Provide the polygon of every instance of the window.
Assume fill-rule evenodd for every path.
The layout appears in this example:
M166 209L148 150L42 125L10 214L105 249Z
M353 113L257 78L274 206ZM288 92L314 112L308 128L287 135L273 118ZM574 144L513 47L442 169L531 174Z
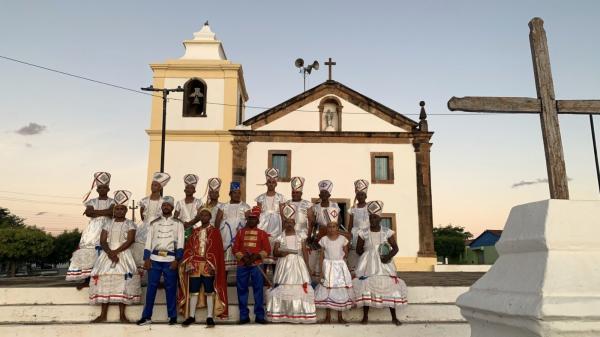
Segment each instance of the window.
M289 182L291 179L291 151L287 150L268 150L268 167L272 167L279 170L279 182Z
M186 82L184 86L183 99L183 117L206 117L206 106L207 88L206 83L202 80L198 78L193 78Z
M393 153L389 152L371 152L371 183L388 184L393 184L394 182L393 157Z
M395 232L396 232L396 217L394 213L382 213L381 217L381 221L380 223L381 227L389 228Z

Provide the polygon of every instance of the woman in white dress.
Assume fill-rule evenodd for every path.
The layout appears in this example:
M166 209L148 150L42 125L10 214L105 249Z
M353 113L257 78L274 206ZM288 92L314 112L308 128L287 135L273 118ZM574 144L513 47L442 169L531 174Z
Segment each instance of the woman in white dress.
M353 206L348 211L350 218L348 227L348 230L351 234L352 238L352 242L349 254L348 261L349 267L352 273L354 271L359 257L356 251L356 246L358 238L358 233L369 228L369 216L367 208L367 203L366 201L369 184L368 180L361 179L354 181L355 191L355 201Z
M275 168L268 168L265 172L267 191L256 198L257 205L261 207L261 211L258 228L269 234L269 240L271 244L271 252L273 249L275 240L282 234L282 223L280 214L280 210L286 202L285 196L275 191L279 175L279 171ZM262 260L264 264L274 264L275 260L272 255Z
M223 214L223 219L220 226L220 231L224 249L225 267L226 271L236 270L237 266L237 260L232 251L232 247L238 230L244 227L246 223L245 213L252 208L246 203L241 200L240 182L231 182L229 195L231 200L227 203L224 203L221 207Z
M369 307L381 308L389 307L393 324L402 325L396 315L396 310L407 305L407 288L405 282L397 276L397 271L391 259L399 252L393 230L386 228L382 228L380 224L383 202L379 201L370 201L368 205L370 224L370 228L359 232L359 236L357 244L357 253L361 255L355 271L354 288L357 307L363 307L363 316L362 323L367 325Z
M143 254L150 223L156 219L162 216L162 212L161 207L164 200L160 194L163 189L171 179L170 175L166 173L156 172L153 176L153 180L151 184L151 195L143 198L139 202L140 212L142 223L137 228L135 241L132 247L132 252L137 265L141 271L144 263Z
M308 259L308 249L306 245L306 231L295 229L295 219L298 209L293 205L286 204L282 209L282 213L284 220L284 231L276 241L274 245L274 256L278 257L272 287L268 292L267 311L267 319L272 322L305 323L316 323L316 316L315 297L313 288L310 286L311 280L307 265Z
M347 265L346 259L349 247L348 246L349 242L347 238L339 233L338 225L337 221L331 221L327 227L327 235L323 236L319 241L321 248L320 255L319 272L316 274L321 276L321 282L317 287L315 293L315 303L317 308L326 308L326 317L323 323L331 323L331 309L338 311L338 323L346 323L342 316L342 311L350 310L354 303L353 297L352 280L350 272ZM334 219L333 215L329 215Z
M100 251L100 237L103 226L110 221L113 212L114 200L108 197L109 187L111 175L107 172L95 172L92 187L96 186L99 197L88 200L89 192L86 196L84 203L86 208L84 214L91 219L82 233L78 248L72 255L66 276L67 281L84 281L76 286L78 290L88 286L90 274Z
M130 248L135 239L136 226L133 222L125 218L127 211L127 204L132 193L128 191L120 190L115 192L114 198L116 202L114 209L114 218L105 224L102 230L100 242L102 252L97 260L91 273L89 296L90 304L102 304L101 314L92 323L106 322L108 306L112 303L119 303L120 321L124 323L129 322L125 314L125 306L131 304L140 302L141 287L140 282L140 277L137 271L137 267Z

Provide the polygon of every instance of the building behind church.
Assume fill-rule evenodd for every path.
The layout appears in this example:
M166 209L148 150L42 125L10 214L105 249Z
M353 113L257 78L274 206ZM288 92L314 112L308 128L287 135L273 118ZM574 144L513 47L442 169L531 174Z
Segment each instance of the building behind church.
M289 198L291 194L289 179L294 176L306 177L303 198L316 201L319 193L317 182L327 178L334 183L332 198L345 211L339 221L345 226L349 219L347 212L354 202L354 179L366 179L370 181L368 200L384 200L383 224L396 231L399 251L394 261L400 270L433 270L436 261L433 249L430 164L429 155L432 133L428 129L424 107L418 123L343 84L330 79L255 116L246 119L244 107L248 97L241 65L228 60L222 45L206 23L193 39L184 41L185 53L181 58L150 65L153 72L153 87L158 88L184 87L184 91L171 93L167 106L165 171L174 178L164 192L176 196L183 196L183 174L197 173L203 183L210 177L220 177L226 185L230 180L242 183L242 198L254 205L254 198L265 191L264 171L268 166L280 169L281 177L277 190ZM150 139L147 182L149 190L152 173L159 170L162 116L162 98L153 98L150 127L147 131ZM226 187L221 190L221 201L228 200ZM205 191L201 182L198 186L198 195Z

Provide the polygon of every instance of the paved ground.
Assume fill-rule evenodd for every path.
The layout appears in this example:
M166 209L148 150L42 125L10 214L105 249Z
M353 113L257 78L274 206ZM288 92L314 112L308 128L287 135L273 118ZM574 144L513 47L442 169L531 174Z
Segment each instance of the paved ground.
M398 275L406 282L408 286L470 286L481 277L484 273L466 272L400 272ZM64 276L38 276L34 277L26 277L0 278L0 288L7 287L66 287L73 286L73 283L64 281ZM235 280L230 277L229 284L234 285Z

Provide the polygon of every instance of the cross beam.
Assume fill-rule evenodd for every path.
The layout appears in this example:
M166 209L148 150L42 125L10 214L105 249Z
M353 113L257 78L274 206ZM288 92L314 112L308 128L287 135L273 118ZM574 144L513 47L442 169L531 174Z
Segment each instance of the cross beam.
M558 114L600 114L600 100L556 100L553 85L546 35L543 25L543 19L535 17L529 22L530 34L530 44L534 69L537 98L515 97L465 97L461 98L453 97L448 101L448 108L452 111L518 113L535 113L540 115L550 193L551 199L569 199L568 184L558 119Z

